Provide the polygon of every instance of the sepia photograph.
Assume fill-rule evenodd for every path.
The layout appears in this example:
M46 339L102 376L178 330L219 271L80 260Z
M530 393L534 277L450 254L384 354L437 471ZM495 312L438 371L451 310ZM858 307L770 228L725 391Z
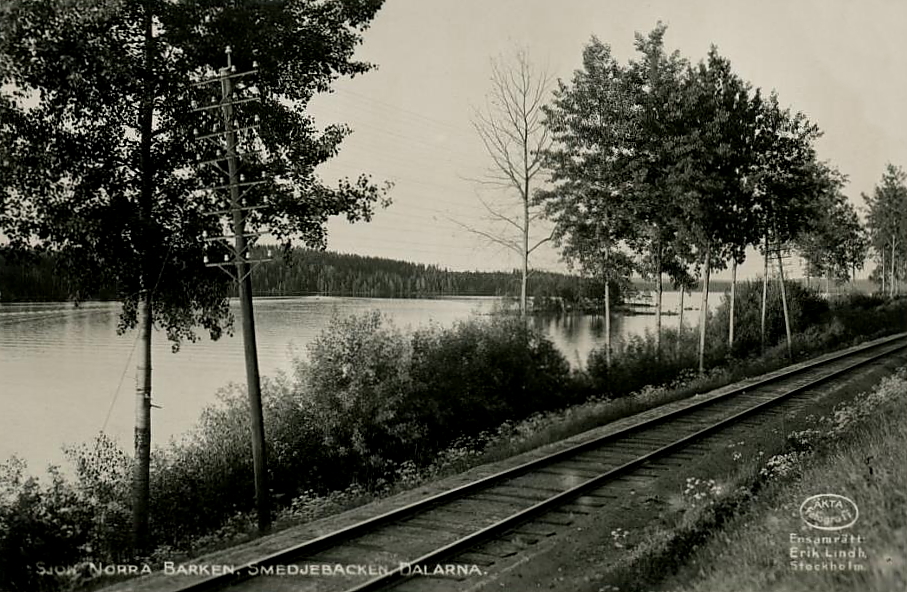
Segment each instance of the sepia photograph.
M907 2L877 0L0 0L0 592L471 592L551 590L570 592L898 592L907 586Z

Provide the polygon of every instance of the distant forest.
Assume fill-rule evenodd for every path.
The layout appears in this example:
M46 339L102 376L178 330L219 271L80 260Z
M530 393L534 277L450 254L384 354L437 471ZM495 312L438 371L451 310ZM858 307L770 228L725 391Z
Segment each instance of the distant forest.
M252 275L255 296L296 296L319 295L401 298L425 298L445 296L515 296L519 294L519 271L503 272L453 271L434 265L427 265L388 259L296 248L285 255L275 251L273 260L257 266ZM0 252L0 301L64 301L73 298L71 287L54 256L47 253L29 253L25 259L8 257ZM566 274L537 271L530 276L529 294L539 301L556 299L573 303L585 294L598 292L599 288L593 281ZM82 299L116 300L116 285L100 286L96 293L82 295ZM267 247L255 247L252 259L266 258Z

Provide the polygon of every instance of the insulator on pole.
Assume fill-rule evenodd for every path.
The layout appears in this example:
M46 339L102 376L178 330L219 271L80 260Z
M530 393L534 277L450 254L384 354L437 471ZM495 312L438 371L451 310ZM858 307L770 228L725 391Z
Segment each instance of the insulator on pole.
M229 260L229 255L225 254L224 257L224 262L228 262Z
M209 262L209 258L206 254L203 258L203 262L207 264Z

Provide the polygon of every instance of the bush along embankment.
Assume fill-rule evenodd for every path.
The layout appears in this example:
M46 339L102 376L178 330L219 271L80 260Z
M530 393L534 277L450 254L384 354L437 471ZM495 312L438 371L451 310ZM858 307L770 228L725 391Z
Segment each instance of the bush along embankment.
M308 357L294 361L294 373L263 380L263 404L267 431L270 485L277 509L277 528L330 514L436 477L533 448L654 406L782 366L787 362L785 345L773 345L763 358L742 349L729 356L722 327L726 303L714 314L708 359L712 368L704 377L695 375L696 338L692 331L666 333L657 357L652 336L630 339L616 350L609 370L600 351L591 354L588 373L574 373L551 343L514 318L500 317L463 322L449 329L429 327L404 334L377 313L336 320L308 347ZM30 477L20 461L0 464L0 589L35 590L74 588L91 575L87 562L123 562L128 558L130 456L102 435L96 442L68 450L75 478L64 478L59 470L40 480ZM155 550L148 561L177 560L239 542L254 534L252 471L245 389L234 385L220 391L217 404L205 410L196 427L180 440L155 450L152 457L151 524ZM808 292L791 292L797 355L849 345L861 337L902 330L907 319L907 301L879 301L861 298L827 304ZM741 286L737 325L741 343L755 343L746 335L758 334L758 317L746 311L747 288ZM785 336L779 308L769 308L769 344L776 344ZM71 572L54 576L38 575L37 564L78 566Z

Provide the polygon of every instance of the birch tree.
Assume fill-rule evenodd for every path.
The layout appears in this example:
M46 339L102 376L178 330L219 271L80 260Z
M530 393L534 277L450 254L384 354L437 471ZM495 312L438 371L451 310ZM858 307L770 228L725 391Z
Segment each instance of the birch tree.
M604 281L606 360L609 367L611 359L610 310L613 286L628 282L632 266L623 250L633 231L628 199L630 184L616 173L615 161L628 157L630 152L627 142L631 117L624 71L614 59L609 46L594 38L583 51L583 68L575 72L569 84L559 80L552 103L544 108L546 125L552 135L553 145L545 152L545 164L551 172L552 188L540 193L540 200L545 206L546 215L555 223L554 237L567 259L576 262L587 272Z
M530 256L540 246L552 238L550 234L540 237L533 235L532 231L543 212L533 200L533 193L543 180L542 155L550 144L549 132L542 123L542 107L551 89L549 74L532 66L525 50L518 50L510 63L500 58L492 61L491 89L486 97L485 107L474 112L473 125L492 163L489 173L480 183L505 192L516 200L517 212L498 206L480 197L481 202L492 222L505 230L488 231L459 223L468 230L512 251L519 257L521 274L520 299L520 315L525 317L527 310L527 296Z
M907 174L903 169L892 164L888 164L880 182L875 188L871 196L863 196L868 206L867 222L871 244L880 261L880 275L884 292L891 296L898 294L898 281L903 277L898 268L903 268L907 259Z

